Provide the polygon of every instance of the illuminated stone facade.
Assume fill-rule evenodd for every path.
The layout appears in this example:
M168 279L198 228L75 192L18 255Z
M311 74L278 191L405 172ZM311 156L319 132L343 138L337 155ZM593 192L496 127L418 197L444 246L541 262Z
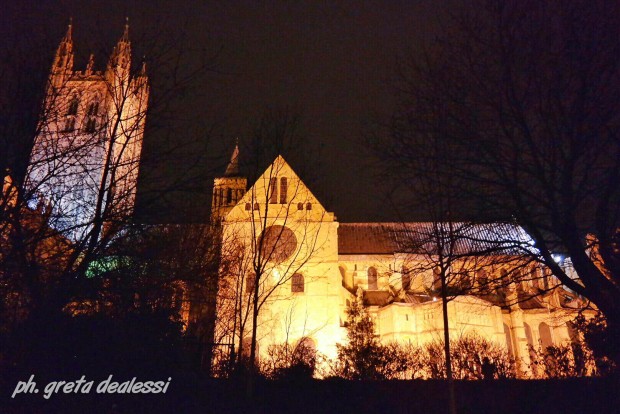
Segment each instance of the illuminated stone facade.
M136 76L131 76L131 49L127 25L110 58L105 71L93 71L94 59L91 55L85 71L77 71L73 69L74 56L71 24L57 50L53 63L27 175L26 186L30 193L26 197L44 203L52 208L51 224L56 228L65 231L70 238L78 240L88 232L94 215L105 216L110 222L123 219L131 214L133 209L149 92L148 82L144 64Z
M252 332L253 296L258 293L257 339L259 356L264 355L271 344L296 343L308 337L319 351L332 358L336 356L336 343L346 342L346 309L360 288L381 342L397 341L419 345L443 338L442 313L436 278L432 271L411 271L430 258L406 247L397 235L400 228L420 229L429 223L339 223L334 214L325 209L282 157L278 157L246 192L217 219L222 220L224 257L231 257L221 275L217 309L216 344L246 352ZM518 272L537 276L501 286L488 282L512 266L524 266L521 260L497 256L485 258L485 273L471 272L467 290L448 303L450 333L453 339L472 332L503 346L517 360L520 371L530 376L528 344L534 347L568 343L572 339L568 322L574 318L581 301L573 294L560 287L556 279L539 266L528 265ZM237 191L237 181L216 179L217 194L226 194L226 182ZM236 148L232 163L239 156Z

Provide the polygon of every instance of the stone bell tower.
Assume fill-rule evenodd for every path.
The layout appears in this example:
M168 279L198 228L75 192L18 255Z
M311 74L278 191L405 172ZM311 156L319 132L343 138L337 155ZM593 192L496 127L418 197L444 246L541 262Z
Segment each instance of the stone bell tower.
M211 219L215 222L223 220L227 214L238 202L246 192L247 184L247 178L242 176L239 171L239 148L237 143L223 177L214 178L214 182L212 200Z
M52 208L52 226L74 241L87 236L92 229L104 223L121 223L131 216L133 211L148 102L149 88L145 63L134 74L131 70L131 49L128 21L122 35L116 45L103 72L94 70L94 58L92 54L84 70L74 70L74 51L71 22L55 54L30 160L26 181L27 197L35 202L44 202Z

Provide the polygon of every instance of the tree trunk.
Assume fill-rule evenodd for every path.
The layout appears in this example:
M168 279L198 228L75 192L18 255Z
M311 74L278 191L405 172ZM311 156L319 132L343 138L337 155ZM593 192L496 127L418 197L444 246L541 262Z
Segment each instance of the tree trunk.
M448 394L449 414L456 414L456 407L454 383L451 364L450 347L449 322L448 317L448 302L447 297L446 274L446 270L442 268L441 271L441 285L442 307L444 334L444 349L446 365L446 374L448 386Z
M252 328L251 343L249 364L249 368L246 393L248 398L253 398L254 394L255 379L256 373L256 346L257 342L256 338L257 334L258 305L258 276L255 280L254 293L252 311Z

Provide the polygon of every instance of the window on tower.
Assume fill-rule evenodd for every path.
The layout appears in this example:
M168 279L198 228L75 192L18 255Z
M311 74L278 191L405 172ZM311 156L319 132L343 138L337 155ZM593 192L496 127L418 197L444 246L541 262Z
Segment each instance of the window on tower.
M94 133L96 130L96 119L93 117L89 117L88 119L87 117L86 123L84 128L85 132L90 133Z
M98 112L99 104L98 102L94 102L90 104L87 111L87 115L90 116L96 116Z
M76 95L71 100L69 104L66 116L73 116L77 115L79 101Z
M84 131L90 133L96 132L96 117L98 113L99 103L100 102L94 101L89 104L87 110L84 125Z
M226 204L228 204L228 205L232 203L232 189L230 188L227 189Z
M63 131L66 132L70 132L74 131L75 127L75 119L74 117L70 117L66 120Z

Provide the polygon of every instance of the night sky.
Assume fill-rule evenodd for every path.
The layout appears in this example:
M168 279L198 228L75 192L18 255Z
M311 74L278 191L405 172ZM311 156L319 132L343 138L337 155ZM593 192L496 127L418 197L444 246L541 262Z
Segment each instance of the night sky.
M149 38L154 31L186 36L180 47L189 56L200 49L217 54L214 69L181 97L175 109L184 115L167 139L204 140L205 144L186 151L188 158L196 154L196 148L209 153L200 163L203 191L207 193L213 174L222 173L237 136L243 147L257 118L268 108L285 109L301 115L302 125L298 135L308 142L311 156L306 158L307 165L297 165L291 160L293 169L310 172L311 189L328 210L334 211L340 221L370 221L391 219L392 213L384 201L383 186L376 177L364 144L365 123L391 113L394 103L392 86L398 57L411 53L424 41L436 36L449 3L410 1L317 2L313 1L291 2L235 1L225 2L181 1L172 2L160 1L127 2L123 1L39 1L5 2L1 15L2 27L0 33L8 45L26 34L48 49L49 57L40 60L47 63L40 69L47 73L53 53L65 31L68 20L72 16L76 49L76 69L83 70L89 52L102 43L109 52L122 32L125 16L129 17L135 65L139 62L141 50L140 38ZM185 168L194 161L178 158L161 168L173 171ZM144 149L146 157L158 151L157 139L147 135ZM97 68L102 70L108 56L98 52ZM197 196L177 195L196 200L204 200Z

